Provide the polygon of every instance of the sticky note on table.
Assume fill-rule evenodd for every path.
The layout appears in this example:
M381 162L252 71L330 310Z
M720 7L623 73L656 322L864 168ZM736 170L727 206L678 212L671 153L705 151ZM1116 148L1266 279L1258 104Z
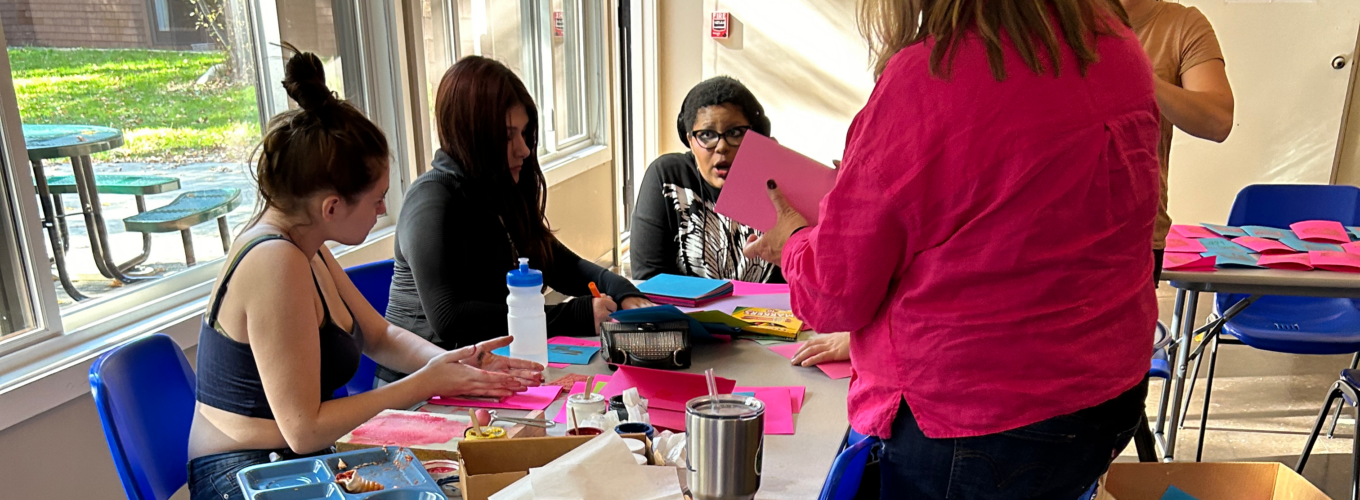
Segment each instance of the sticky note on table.
M1215 267L1259 268L1263 267L1258 264L1259 254L1240 252L1222 252L1218 254L1206 253L1200 255L1203 257L1215 257Z
M549 364L578 365L584 365L589 364L594 354L601 349L598 345L591 346L555 343L550 342L548 344L548 354ZM495 354L510 357L509 346L491 351Z
M1164 251L1175 253L1199 253L1206 252L1207 248L1197 240L1173 236L1168 236L1165 240L1165 244Z
M835 184L836 170L781 145L769 138L747 131L715 207L715 211L741 223L761 231L768 231L776 221L776 214L767 192L767 180L774 180L789 203L810 222L817 222L820 202Z
M1264 254L1259 257L1258 264L1266 268L1287 270L1308 271L1313 269L1310 256L1306 253L1288 253L1280 254Z
M1205 247L1207 252L1216 255L1227 253L1243 253L1241 254L1251 253L1251 250L1225 238L1203 238L1196 241Z
M1298 252L1321 251L1344 251L1339 245L1329 243L1321 243L1305 241L1296 237L1289 236L1278 240L1283 244Z
M1296 250L1276 240L1248 236L1244 236L1233 239L1232 242L1245 247L1258 253L1265 254L1272 254L1295 253Z
M852 362L848 361L837 361L821 363L815 366L832 379L849 378L853 372ZM773 345L767 347L772 351L788 359L792 360L804 342L797 343Z
M1215 267L1216 257L1204 257L1199 254L1177 253L1166 253L1163 257L1163 269L1170 271L1213 271Z
M734 287L733 295L741 296L775 294L787 294L790 292L788 283L754 283L734 280L732 283Z
M1242 226L1241 229L1245 231L1250 236L1273 239L1281 239L1287 237L1293 237L1293 231L1276 228L1261 226Z
M1360 254L1360 241L1340 245L1345 252L1353 254Z
M1327 251L1315 251L1309 253L1310 261L1314 268L1328 271L1354 273L1360 273L1360 254L1355 254L1343 252Z
M1220 235L1202 226L1180 225L1173 225L1170 229L1171 233L1180 237L1190 239L1212 237L1217 237Z
M1347 226L1346 228L1348 232L1353 239L1360 240L1360 227L1354 226Z
M550 406L557 397L562 388L558 386L546 386L532 387L525 391L511 396L499 402L478 399L454 398L442 398L438 397L431 399L428 403L451 406L459 406L492 409L543 410Z
M1299 239L1310 242L1319 243L1349 243L1350 239L1344 226L1340 223L1335 221L1315 220L1302 221L1291 224L1290 228Z
M1235 237L1248 236L1245 230L1238 227L1222 225L1208 224L1206 223L1201 225L1219 235L1227 237Z

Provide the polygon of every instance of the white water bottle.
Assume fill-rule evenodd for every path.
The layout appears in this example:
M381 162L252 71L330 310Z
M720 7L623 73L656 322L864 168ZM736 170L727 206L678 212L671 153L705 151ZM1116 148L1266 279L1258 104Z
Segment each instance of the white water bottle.
M510 347L511 357L533 361L546 366L548 361L545 303L544 296L542 292L543 280L542 272L528 267L528 258L519 258L519 268L507 273L506 277L509 293L507 297L508 312L508 330L514 339Z

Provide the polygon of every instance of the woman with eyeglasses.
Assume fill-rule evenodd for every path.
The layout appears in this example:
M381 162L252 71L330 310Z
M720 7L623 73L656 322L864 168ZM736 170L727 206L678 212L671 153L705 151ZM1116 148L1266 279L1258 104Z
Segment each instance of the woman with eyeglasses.
M742 249L748 237L760 232L717 213L714 208L745 133L751 131L769 136L770 122L758 100L743 84L733 78L721 76L698 83L686 96L677 120L678 134L690 151L662 155L650 165L643 179L632 217L630 244L631 273L634 279L648 279L661 273L756 282L784 282L777 266L762 260L743 256Z

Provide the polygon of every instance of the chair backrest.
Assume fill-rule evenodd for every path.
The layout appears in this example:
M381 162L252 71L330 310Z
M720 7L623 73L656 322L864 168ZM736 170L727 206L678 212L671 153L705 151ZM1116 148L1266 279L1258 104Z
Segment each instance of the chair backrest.
M195 375L181 348L169 336L155 334L120 345L97 359L90 369L90 386L111 453L128 498L134 500L166 500L187 483L188 442L195 404Z
M879 443L879 439L872 437L865 437L847 447L836 457L829 472L818 500L853 500L858 492L868 459L872 451Z
M1352 186L1328 185L1288 185L1263 184L1249 186L1239 191L1232 208L1227 223L1232 226L1257 225L1287 229L1290 224L1305 220L1334 220L1348 226L1360 225L1360 188Z
M389 291L394 271L394 261L390 259L346 268L347 275L365 298L378 312L385 315L389 299ZM335 397L353 396L372 389L376 370L376 362L363 355L355 375L343 388L336 390Z

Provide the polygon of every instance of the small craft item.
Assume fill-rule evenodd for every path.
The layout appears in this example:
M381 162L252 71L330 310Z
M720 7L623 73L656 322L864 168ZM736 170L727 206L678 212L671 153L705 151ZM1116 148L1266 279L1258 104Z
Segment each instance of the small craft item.
M357 474L357 469L341 472L335 475L335 482L340 485L347 492L353 494L379 491L385 489L382 485L374 481L362 477Z
M490 410L487 415L486 421L490 423L501 422L524 425L543 428L552 428L556 426L556 422L546 419L521 418L517 417L507 417L499 416L496 410ZM483 410L478 410L479 420L480 415Z
M475 410L469 408L469 415L471 418L471 424L465 432L464 439L469 440L502 439L507 435L505 429L500 427L485 425L483 421ZM486 423L490 423L489 418Z
M438 459L440 460L432 460L421 462L424 467L434 480L439 481L458 476L459 468L458 461Z

